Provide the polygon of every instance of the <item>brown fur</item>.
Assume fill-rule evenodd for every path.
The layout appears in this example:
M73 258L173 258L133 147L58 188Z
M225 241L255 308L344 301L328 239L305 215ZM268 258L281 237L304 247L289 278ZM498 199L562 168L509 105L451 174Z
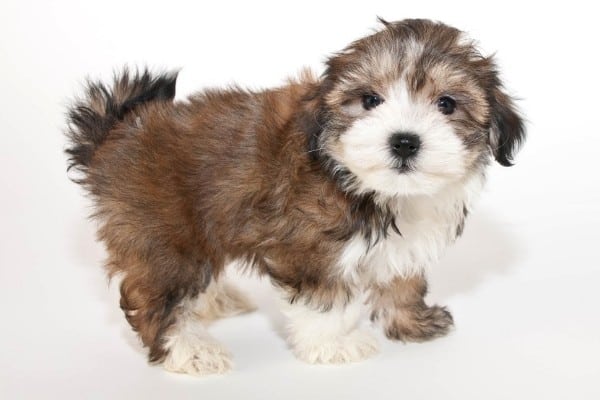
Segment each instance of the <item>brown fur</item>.
M458 46L458 30L426 21L409 21L387 24L384 30L352 44L343 52L331 58L323 78L317 79L308 74L279 88L255 93L239 89L204 91L185 102L173 102L175 75L152 77L147 73L132 76L126 71L109 90L102 84L89 84L87 99L76 104L70 112L71 166L85 173L80 181L93 196L96 207L95 216L100 221L99 238L107 245L109 275L122 275L121 306L130 324L149 348L151 362L165 359L164 340L183 302L204 293L231 260L242 260L286 291L291 301L302 301L327 311L334 303L346 303L357 289L338 277L334 266L344 245L357 232L372 242L399 231L389 207L373 200L373 194L357 195L347 189L348 171L336 170L324 148L356 118L348 114L346 108L367 92L379 90L409 67L411 87L422 96L438 96L440 82L467 106L453 118L466 143L481 150L489 144L488 131L496 129L498 147L494 149L498 161L509 163L514 148L523 135L520 119L514 116L511 100L502 93L492 61L479 56L470 45ZM388 337L405 340L425 339L445 333L453 320L443 308L424 306L425 280L421 278L399 280L373 290L374 318L384 320ZM411 40L427 47L421 58L408 63ZM226 315L224 310L206 311L206 316Z
M414 276L407 278L397 278L385 286L377 286L372 288L369 300L372 305L371 321L381 321L387 338L405 341L422 341L445 335L453 324L452 316L444 307L436 306L427 306L424 301L427 290L427 282L423 276Z
M164 359L161 339L173 321L173 311L184 298L196 296L206 288L211 279L216 279L228 261L239 259L247 260L289 292L292 299L300 296L325 308L338 299L345 301L350 295L350 289L328 272L343 243L340 239L352 233L357 216L349 197L340 191L315 162L310 160L305 135L294 127L294 112L302 107L302 98L314 82L307 81L259 94L241 91L211 92L192 98L189 104L158 103L141 106L128 118L114 127L89 164L84 184L90 188L97 202L96 215L102 222L98 237L106 243L110 255L109 274L123 274L121 305L130 323L150 349L151 361ZM212 127L210 135L199 136L199 132L207 132L205 127ZM235 117L223 110L236 110ZM222 148L224 142L234 145Z

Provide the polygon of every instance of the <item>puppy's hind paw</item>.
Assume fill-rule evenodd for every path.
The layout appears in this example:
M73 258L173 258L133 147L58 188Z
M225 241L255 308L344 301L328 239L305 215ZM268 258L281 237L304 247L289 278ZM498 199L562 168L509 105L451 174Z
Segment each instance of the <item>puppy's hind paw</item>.
M188 347L184 346L172 348L163 365L165 369L171 372L182 373L197 376L202 376L214 374L223 374L231 370L232 366L231 356L227 350L218 342L209 339L197 341L192 346Z

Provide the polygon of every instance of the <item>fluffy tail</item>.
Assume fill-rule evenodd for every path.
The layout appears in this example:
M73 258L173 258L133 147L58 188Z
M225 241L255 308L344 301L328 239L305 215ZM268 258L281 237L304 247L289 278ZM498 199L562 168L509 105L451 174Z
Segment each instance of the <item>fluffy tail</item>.
M177 76L176 72L161 74L154 76L146 70L132 74L125 68L121 73L115 75L112 87L108 87L100 82L88 82L86 86L86 93L84 98L73 105L68 111L68 126L67 135L70 140L70 147L65 150L69 157L69 169L74 168L83 172L89 167L94 153L103 143L111 129L131 111L141 104L153 101L172 101L175 95L175 88Z

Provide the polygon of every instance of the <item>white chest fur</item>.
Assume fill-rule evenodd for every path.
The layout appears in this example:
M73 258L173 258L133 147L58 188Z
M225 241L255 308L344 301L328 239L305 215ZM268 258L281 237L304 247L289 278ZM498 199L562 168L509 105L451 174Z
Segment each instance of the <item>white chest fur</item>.
M462 226L467 211L483 186L484 178L483 174L476 174L439 192L434 196L418 196L397 198L391 205L396 215L396 223L402 235L390 231L387 237L370 246L362 235L357 234L347 243L338 261L338 266L344 279L357 284L364 283L385 283L397 276L408 276L420 273L437 261L448 244L453 242Z

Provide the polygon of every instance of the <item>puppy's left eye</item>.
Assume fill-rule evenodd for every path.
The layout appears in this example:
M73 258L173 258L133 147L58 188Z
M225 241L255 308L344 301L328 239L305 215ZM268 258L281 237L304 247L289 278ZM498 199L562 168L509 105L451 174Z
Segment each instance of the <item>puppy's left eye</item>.
M365 110L370 110L376 107L382 103L383 103L383 100L379 95L375 94L368 94L370 95L365 95L362 97L362 101L363 107Z
M450 115L451 114L455 111L456 105L456 101L452 98L448 96L441 96L437 101L437 106L439 111L446 115Z

